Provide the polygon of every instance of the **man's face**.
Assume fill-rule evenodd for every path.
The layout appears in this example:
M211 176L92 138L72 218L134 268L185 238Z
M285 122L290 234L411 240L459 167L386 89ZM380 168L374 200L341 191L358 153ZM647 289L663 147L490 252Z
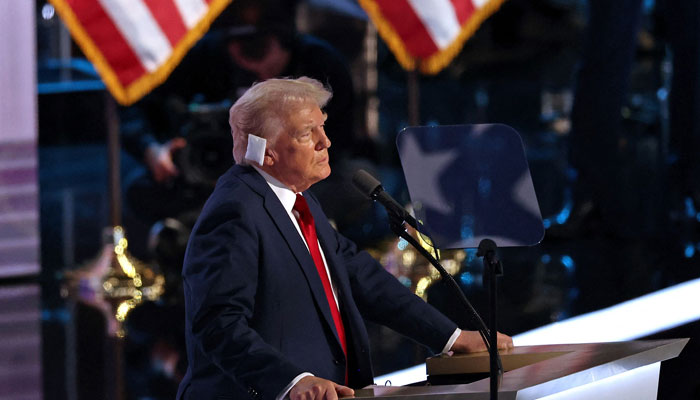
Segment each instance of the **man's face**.
M287 119L287 129L279 134L270 150L272 163L269 167L269 172L283 183L296 192L304 191L317 182L324 179L330 175L329 157L328 150L331 144L324 130L326 116L316 104L306 102L301 108L291 114Z

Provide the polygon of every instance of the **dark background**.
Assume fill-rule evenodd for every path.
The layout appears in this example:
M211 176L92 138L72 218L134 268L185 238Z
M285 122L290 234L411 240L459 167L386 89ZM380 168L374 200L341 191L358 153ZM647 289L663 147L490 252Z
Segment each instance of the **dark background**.
M623 110L618 153L623 168L612 175L610 184L619 187L619 202L626 206L614 221L606 221L588 234L557 240L547 237L537 247L501 250L506 272L501 281L499 330L512 335L576 315L604 308L700 276L698 220L669 180L665 149L665 99L658 93L668 89L668 52L657 22L653 2L646 2L639 44ZM420 76L420 125L437 125L500 122L514 127L522 135L540 206L547 225L571 202L571 189L575 174L568 164L568 118L586 14L585 1L568 0L509 0L484 24L450 66L436 76ZM109 225L105 108L109 100L97 83L96 88L75 86L64 91L39 92L39 145L41 208L42 309L44 336L44 394L46 399L107 398L114 381L115 354L111 340L105 337L103 315L61 293L65 272L89 265L98 255L103 243L103 228ZM407 75L377 35L376 65L364 59L367 21L303 3L297 15L303 29L329 41L347 57L355 82L358 121L372 120L373 112L378 112L378 126L356 123L357 137L370 137L374 147L353 161L372 170L395 197L407 203L408 199L394 144L395 135L407 124ZM177 368L183 368L182 325L183 315L176 282L159 302L142 305L131 313L121 359L128 399L171 399L179 379L153 363L162 348L180 356ZM402 264L382 209L359 203L352 206L352 217L345 221L341 231L394 267L398 277L413 287L430 274L421 263ZM422 363L428 352L383 327L369 324L376 375ZM662 399L700 399L697 373L700 354L693 338L680 357L662 364L660 395ZM481 284L482 267L472 251L447 255L456 261L455 277L479 311L485 315L486 293ZM38 16L39 83L58 81L61 68L53 66L60 29L57 18L45 20ZM150 227L126 210L123 217L133 256L148 263L157 261L148 246ZM454 313L442 283L432 283L424 296L448 314ZM652 338L697 337L698 322L655 334ZM126 180L139 166L138 162L122 151L122 178ZM71 81L95 81L93 75L71 70ZM366 86L368 68L377 72L377 88ZM177 281L176 266L161 266ZM72 45L73 57L80 57L79 50ZM44 2L39 0L37 10L40 14Z

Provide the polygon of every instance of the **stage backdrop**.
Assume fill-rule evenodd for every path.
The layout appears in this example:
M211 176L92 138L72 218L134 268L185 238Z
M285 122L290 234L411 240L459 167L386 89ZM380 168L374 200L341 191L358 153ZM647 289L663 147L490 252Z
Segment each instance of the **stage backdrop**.
M39 257L37 164L37 139L35 35L35 1L0 1L0 58L0 398L5 399L42 399L40 322L40 292L38 283Z

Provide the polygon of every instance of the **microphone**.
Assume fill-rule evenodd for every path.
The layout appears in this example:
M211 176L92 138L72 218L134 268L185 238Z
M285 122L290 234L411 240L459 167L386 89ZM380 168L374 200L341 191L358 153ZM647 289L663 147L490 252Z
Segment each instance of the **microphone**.
M379 181L370 174L361 168L360 170L356 171L352 178L352 182L358 190L373 200L377 201L385 207L390 217L397 218L418 230L418 224L414 217L407 211L386 192Z

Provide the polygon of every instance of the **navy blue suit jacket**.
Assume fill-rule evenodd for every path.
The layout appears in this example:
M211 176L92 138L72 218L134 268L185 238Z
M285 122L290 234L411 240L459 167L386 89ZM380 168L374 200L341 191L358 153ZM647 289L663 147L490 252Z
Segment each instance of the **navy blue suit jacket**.
M244 398L248 397L272 399L300 373L305 372L340 383L344 382L347 361L349 385L356 388L373 383L368 337L363 318L383 324L436 350L440 351L456 328L455 324L409 291L365 252L358 252L354 244L332 228L315 198L308 192L304 193L316 223L317 234L336 288L347 336L348 356L346 360L338 339L321 282L312 259L300 235L277 197L260 174L251 167L234 166L219 179L213 193L205 205L190 237L183 270L186 310L186 338L189 367L178 394L178 398L193 399Z

